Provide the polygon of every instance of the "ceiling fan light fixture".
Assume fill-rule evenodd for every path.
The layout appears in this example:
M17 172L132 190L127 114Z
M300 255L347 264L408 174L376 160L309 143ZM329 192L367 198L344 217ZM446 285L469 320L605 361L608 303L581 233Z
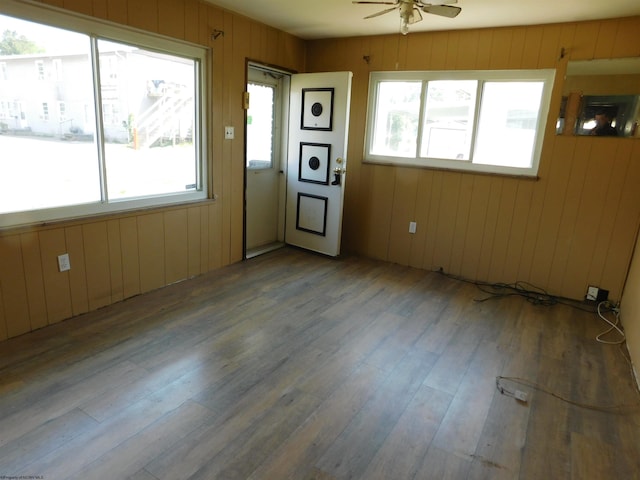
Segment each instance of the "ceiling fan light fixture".
M403 17L401 19L401 24L400 31L402 35L407 35L409 31L409 24L407 18Z

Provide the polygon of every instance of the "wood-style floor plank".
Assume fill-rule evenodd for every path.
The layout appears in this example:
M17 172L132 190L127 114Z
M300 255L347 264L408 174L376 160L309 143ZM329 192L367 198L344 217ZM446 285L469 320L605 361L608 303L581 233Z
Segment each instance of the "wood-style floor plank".
M560 305L546 307L533 305L518 297L490 299L473 285L435 273L356 257L332 259L295 249L286 248L133 298L0 343L0 476L41 476L47 479L283 479L332 480L355 479L565 479L640 478L640 398L622 349L594 341L605 327L595 314ZM497 375L507 393L517 389L527 393L527 402L519 402L495 388ZM590 407L622 403L628 407L614 412Z

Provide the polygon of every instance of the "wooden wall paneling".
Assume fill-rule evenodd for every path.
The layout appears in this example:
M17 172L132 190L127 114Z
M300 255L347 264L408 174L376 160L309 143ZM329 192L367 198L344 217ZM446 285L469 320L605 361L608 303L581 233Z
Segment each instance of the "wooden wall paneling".
M107 0L91 0L92 10L92 16L102 19L108 19L108 4Z
M399 169L395 177L395 182L391 216L389 241L388 256L389 261L403 265L408 265L410 256L410 247L414 235L409 233L409 221L415 221L415 202L418 183L418 177L414 169L405 168Z
M507 62L507 66L512 69L527 68L527 60L524 56L524 51L526 42L527 32L527 28L520 28L516 29L513 29L511 33L510 47L508 53L509 56Z
M202 239L201 232L201 210L207 207L191 207L187 209L187 247L188 251L187 268L187 275L189 278L194 277L202 273L201 268Z
M199 43L204 45L208 45L208 42L202 42L200 35L200 24L204 21L206 26L206 16L200 16L200 8L198 0L184 0L184 22L183 26L184 32L184 40L194 43Z
M124 299L124 283L123 276L122 251L120 225L120 221L115 219L107 221L108 253L111 290L111 302L118 302Z
M39 237L37 232L28 232L20 235L22 251L25 280L27 291L31 329L33 330L44 327L48 324L46 299L45 295Z
M369 176L368 180L367 203L363 215L367 226L361 232L365 241L367 254L375 258L386 260L388 256L388 251L395 180L396 170L386 166L374 165L369 165L367 169Z
M129 25L128 18L128 0L108 0L107 5L107 16L108 20L125 25Z
M542 48L544 31L544 27L540 26L531 26L525 28L525 39L522 51L521 60L520 62L521 68L538 68L540 57L544 52Z
M573 163L585 160L573 158L571 150L561 150L568 144L559 142L555 142L553 150L553 158L557 159L552 163L543 198L537 195L537 200L541 203L540 218L536 231L531 234L536 237L534 242L529 243L531 250L529 251L530 257L529 273L522 276L529 279L532 284L543 288L547 287L558 232L568 185L571 181L582 181L571 179L571 171Z
M575 60L590 59L594 58L595 52L595 44L594 40L599 33L599 22L578 22L576 26L575 32L572 45L569 46L570 59Z
M416 193L414 201L414 218L417 224L417 228L416 232L411 238L409 260L409 265L415 268L423 268L425 260L425 250L427 235L430 235L430 221L429 216L431 201L431 196L434 173L432 170L421 169L417 171L417 184Z
M137 295L141 292L140 281L139 244L138 239L138 227L136 217L128 217L120 220L120 236L122 260L123 294L124 298L128 298Z
M625 57L633 57L640 56L640 42L637 41L638 33L638 24L640 16L629 18L623 18L618 20L618 27L615 33L615 39L613 47L613 51L616 56Z
M94 310L112 303L111 296L112 289L111 284L111 271L107 222L102 221L83 225L84 246L87 289L89 305L90 310ZM73 269L73 259L71 259L71 264Z
M214 270L228 263L224 255L223 246L225 242L224 237L226 233L223 224L222 205L217 203L208 208L206 212L208 216L207 222L208 228L209 256L208 255L209 265L208 270Z
M223 136L223 126L228 125L233 125L233 90L228 80L233 74L234 53L233 44L237 36L233 31L233 15L223 11L222 17L223 23L222 30L225 31L225 36L218 39L215 43L221 43L222 52L218 54L222 56L222 63L217 66L223 69L224 74L218 87L222 92L222 101L220 107L223 113L222 122L219 126L213 125L216 130L214 135L222 144L222 156L217 160L221 162L222 187L221 204L222 223L223 229L221 251L223 263L229 263L231 256L231 241L232 229L231 222L232 202L233 144L238 140L225 140ZM210 263L210 270L215 267Z
M526 219L526 228L523 243L520 250L517 277L520 279L529 279L533 257L539 232L541 217L543 213L543 205L549 182L549 177L553 167L553 156L555 140L555 136L549 135L545 135L545 143L542 151L540 163L539 174L540 180L533 185L528 207L528 213Z
M180 39L185 39L185 2L182 0L157 0L158 4L158 31L165 35Z
M368 66L363 57L368 54L368 42L363 42L362 37L354 37L345 40L344 48L339 48L336 57L336 65L338 71L351 71L354 75L354 80L357 74L368 78L369 70ZM406 42L407 38L405 36L405 43L401 46L400 57L406 63ZM355 93L352 87L352 95Z
M493 33L491 48L491 54L488 69L504 69L509 68L511 45L513 34L513 29L509 28L497 28Z
M232 142L231 185L231 210L230 263L234 263L242 260L244 253L243 249L244 219L245 160L244 149L245 130L246 124L245 112L242 106L242 93L246 88L246 64L245 59L251 56L250 29L250 21L243 17L235 17L233 24L233 52L234 60L232 67L230 108L232 109L232 123L235 127L235 138ZM277 33L274 29L268 27L268 43L274 52L277 48L278 38ZM272 53L267 57L267 63L274 64L279 60L276 55Z
M152 32L159 32L158 25L158 0L127 0L127 16L129 25L138 28Z
M425 65L425 69L432 70L446 70L449 36L450 36L449 32L434 32L429 40L434 43L431 52L430 63Z
M612 172L610 162L609 153L613 145L612 139L584 139L590 141L590 150L588 158L584 158L585 170L583 174L583 185L575 218L568 219L573 225L572 235L570 248L565 252L566 271L562 272L569 277L564 279L560 291L566 291L572 298L580 298L586 291L593 252L597 241L596 236L597 228L604 213L603 209ZM567 188L571 188L573 183L579 181L580 173L573 171L572 176L572 182ZM569 205L565 201L565 209ZM601 288L607 288L604 284Z
M400 69L401 60L400 55L400 51L401 35L387 35L382 37L382 49L380 53L382 57L381 70L388 70L392 71Z
M153 213L137 217L138 239L138 250L140 270L140 285L141 293L147 292L161 287L165 285L165 250L164 217L162 213Z
M433 259L434 269L443 268L446 273L460 273L451 271L451 252L455 236L456 214L458 210L458 202L460 198L461 183L463 174L456 172L445 172L442 178L442 185L441 196L438 208L437 223L434 228L435 241Z
M577 23L567 23L559 25L560 31L558 43L558 48L564 48L565 57L564 61L567 61L571 59L574 52L574 44L576 33Z
M42 0L42 4L43 3L53 6L62 8L64 5L64 0Z
M476 61L476 69L483 70L489 69L490 67L492 56L493 35L494 31L493 29L479 29L478 50Z
M71 298L69 280L69 272L59 272L57 256L67 252L65 240L65 236L63 227L39 232L40 250L41 257L42 271L47 308L48 324L56 323L72 316Z
M440 205L442 201L442 195L445 172L436 170L432 172L431 189L422 193L417 199L418 202L426 201L421 197L429 197L428 203L429 207L428 212L428 220L424 250L423 268L430 270L434 270L443 265L436 265L436 244L438 232L438 224L440 212Z
M63 8L76 12L87 15L93 15L92 3L91 1L81 0L63 0Z
M266 58L268 63L277 65L281 65L280 52L278 51L279 39L279 33L274 27L267 27L265 32L267 37L265 46L267 47L267 51L265 53L264 58ZM242 39L243 56L247 56L250 52L246 43L248 25L245 21L242 29L244 33ZM238 58L242 58L239 55Z
M215 210L214 206L205 206L199 209L200 221L200 272L203 273L209 271L209 261L210 251L212 248L213 242L216 232L219 236L220 231L219 229L212 234L209 226L210 210Z
M614 19L612 20L606 20L598 22L598 33L595 39L595 47L594 54L595 58L611 58L616 56L617 52L614 52L614 46L616 38L616 34L618 29L618 20Z
M87 286L87 281L85 263L84 238L82 225L75 225L65 228L65 240L67 251L70 257L71 269L69 272L69 280L71 299L72 314L75 316L89 311L89 304Z
M214 43L212 37L212 33L211 19L215 10L213 6L202 2L198 0L187 0L189 3L194 5L194 9L193 13L188 7L185 16L185 23L190 21L193 23L186 23L186 37L189 38L195 36L194 42L207 47L211 50ZM209 80L212 80L210 75Z
M465 175L465 177L471 177L472 185L466 210L461 216L465 224L464 229L456 231L456 242L458 237L462 237L463 250L459 256L461 263L457 270L465 278L477 279L478 268L482 249L482 240L484 236L489 214L489 203L492 177L483 175L481 176Z
M527 239L528 232L529 220L529 214L531 207L531 202L536 188L542 188L536 181L519 180L517 186L514 200L512 222L511 220L508 236L505 240L506 244L505 262L502 271L503 277L498 280L507 283L511 283L520 279L520 268L522 261L523 248Z
M0 237L0 293L0 340L26 333L31 329L27 291L23 262L23 253L19 235Z
M616 218L613 230L613 238L614 242L609 249L602 276L602 285L608 285L611 298L620 299L625 279L625 274L629 266L637 234L640 217L640 190L638 186L640 182L640 142L634 140L630 164L624 184L620 186L622 190L621 201L615 212Z
M568 259L574 245L576 223L585 189L585 177L589 168L589 144L582 142L573 144L573 164L570 181L566 185L566 193L562 204L557 207L562 210L560 223L551 260L549 280L546 288L551 292L562 292L563 280L566 273Z
M470 229L472 199L474 191L474 176L463 173L461 176L457 196L457 205L456 210L452 212L454 221L453 234L451 238L450 251L450 259L448 267L446 271L458 275L464 275L463 271L465 260L466 242L473 243L470 237L475 236L476 232L472 232Z
M397 61L398 69L407 70L408 39L407 36L402 36L399 40L398 47ZM345 53L349 53L346 50ZM349 67L344 67L347 68Z
M491 177L486 212L486 216L480 246L477 270L474 278L484 280L489 279L491 270L490 268L492 261L493 245L496 238L496 231L498 220L498 214L500 210L500 204L504 179L500 177Z
M455 65L457 69L464 70L472 70L477 68L480 31L476 29L471 30L466 30L459 32L457 44L457 52L455 52Z
M361 57L368 54L368 43L360 43L358 52L359 68L355 68L352 83L352 89L348 153L346 158L347 172L345 179L345 192L343 226L343 247L346 251L355 250L354 244L361 233L359 228L361 207L362 190L361 186L363 165L365 128L364 127L366 115L369 74L369 67Z
M486 276L487 281L509 283L513 277L508 277L505 273L505 269L507 261L507 254L510 243L511 235L514 233L513 226L518 188L521 181L513 178L505 178L501 183L500 198L496 221L495 232L490 259L490 264ZM481 276L481 271L478 278L486 278Z
M177 210L171 210L164 213L164 236L165 274L165 283L170 284L188 278L189 256L189 233L187 209L179 209Z
M251 22L249 34L250 38L250 43L251 59L258 60L261 56L262 32L264 25L257 22Z
M546 25L542 26L542 30L539 53L538 55L537 68L555 68L560 59L561 49L564 46L561 41L562 37L563 27L559 25L555 24L553 25ZM565 51L565 55L567 55L566 50ZM564 61L566 62L566 56Z
M7 322L6 324L7 318L5 312L3 286L2 282L0 280L0 342L8 338L7 327ZM27 320L28 322L28 315Z
M446 47L447 49L444 67L446 71L448 70L461 69L457 64L457 56L459 49L460 40L460 36L457 31L456 34L452 34L448 35Z
M383 54L384 44L384 36L376 36L370 38L369 45L370 64L369 65L370 71L376 71L383 70L384 58ZM308 68L311 68L312 57L307 54L307 62L309 62ZM331 52L318 55L322 58L326 56L329 61ZM332 62L325 65L325 69L332 69ZM341 43L340 43L333 48L341 48Z
M407 70L415 70L424 69L426 64L427 65L431 64L431 56L434 46L433 42L429 41L429 34L419 34L407 36L407 52L405 62Z
M614 230L616 219L616 212L619 207L622 196L622 187L627 176L630 172L634 142L619 142L615 157L610 163L611 175L607 191L607 195L602 208L604 213L596 224L592 224L594 229L592 233L595 237L596 241L590 260L590 266L587 280L590 285L598 286L602 278L604 269L607 262L607 256L610 249L614 248L619 232Z
M209 165L210 197L218 196L218 202L223 202L223 187L224 183L223 174L223 154L224 136L223 132L224 120L223 102L225 97L224 84L225 73L224 69L225 53L225 37L221 36L216 40L211 39L211 32L215 29L224 30L223 13L215 8L206 8L201 4L202 13L201 17L207 19L206 27L201 30L201 39L206 41L210 45L212 50L210 72L210 79L212 86L209 92L210 118L208 142L211 153Z

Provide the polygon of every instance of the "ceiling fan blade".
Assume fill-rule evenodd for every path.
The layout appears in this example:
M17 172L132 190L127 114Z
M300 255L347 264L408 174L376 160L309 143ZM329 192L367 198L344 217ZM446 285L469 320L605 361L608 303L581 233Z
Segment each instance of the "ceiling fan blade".
M398 3L399 2L379 1L359 1L353 0L352 3L355 4L374 4L393 5L397 5Z
M382 11L372 14L368 16L364 17L364 19L368 19L383 15L384 14L388 13L397 9L397 7L391 7L393 8L386 9Z
M408 19L408 24L413 24L418 22L422 20L423 19L419 9L415 8L414 7L411 14Z
M451 18L455 17L461 12L461 8L452 6L444 5L430 5L422 8L424 12L441 16Z

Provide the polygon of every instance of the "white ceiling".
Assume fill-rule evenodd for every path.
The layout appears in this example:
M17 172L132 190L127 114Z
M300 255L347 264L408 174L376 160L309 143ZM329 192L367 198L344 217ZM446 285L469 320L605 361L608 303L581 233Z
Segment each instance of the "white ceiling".
M399 12L393 12L365 21L363 17L391 7L390 5L355 5L349 0L204 0L209 3L243 15L305 39L314 39L399 33L400 21ZM458 17L451 19L423 13L423 21L411 26L410 32L494 27L501 26L530 25L622 17L640 15L640 0L457 0L462 10ZM438 4L440 0L434 0L433 4Z

